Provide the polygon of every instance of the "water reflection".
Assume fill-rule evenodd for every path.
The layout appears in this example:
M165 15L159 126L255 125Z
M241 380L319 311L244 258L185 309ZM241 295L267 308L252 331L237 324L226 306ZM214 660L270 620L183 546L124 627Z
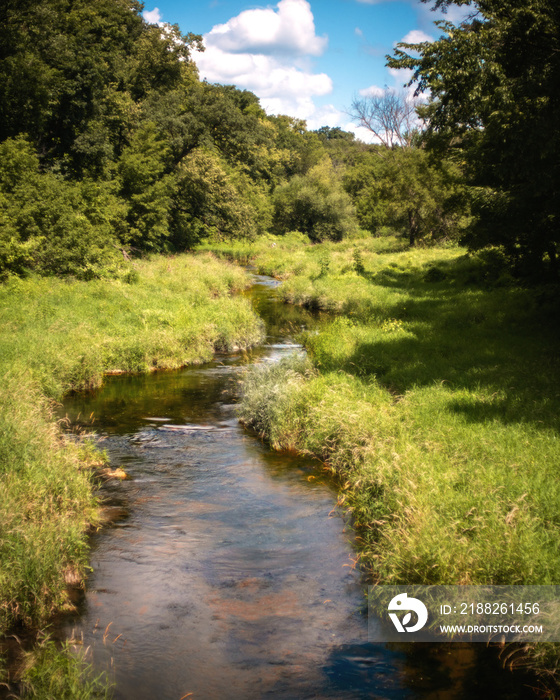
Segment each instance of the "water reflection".
M332 509L336 500L333 484L317 462L273 452L239 426L234 413L239 374L248 362L273 360L293 349L299 330L319 321L303 310L274 304L271 281L262 280L252 294L271 331L266 344L252 353L221 357L206 366L150 375L111 378L99 394L69 398L63 409L74 422L93 414L94 425L114 467L122 466L132 478L107 489L113 504L124 504L129 515L96 536L91 565L93 569L81 615L69 623L67 633L83 634L84 645L91 645L96 666L115 674L117 698L177 700L191 693L197 698L478 698L485 687L497 699L529 697L519 679L501 672L493 656L487 652L482 660L472 647L387 646L368 644L363 591L358 572L352 567L352 531Z

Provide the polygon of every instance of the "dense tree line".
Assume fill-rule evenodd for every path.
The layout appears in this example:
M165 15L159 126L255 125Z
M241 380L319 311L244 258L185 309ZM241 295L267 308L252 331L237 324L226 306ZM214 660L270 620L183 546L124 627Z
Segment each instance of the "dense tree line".
M232 238L299 230L313 241L344 238L362 228L377 236L386 231L403 233L410 243L455 238L476 249L487 245L500 246L519 270L558 270L559 147L560 119L556 77L559 73L559 12L554 0L455 0L455 4L472 6L473 14L459 26L439 22L444 35L435 42L400 46L388 61L392 67L413 69L419 92L431 94L428 104L414 104L406 93L390 92L354 103L355 119L377 137L369 147L337 127L308 131L305 122L285 116L267 116L252 92L201 81L190 52L201 47L201 36L182 34L177 26L148 24L141 16L142 5L135 0L7 0L0 6L0 277L34 270L42 274L71 274L85 278L117 273L122 259L148 252L182 251L207 237ZM446 8L453 0L436 0L436 6ZM424 130L414 116L416 107L423 118Z
M307 131L303 122L287 117L267 117L254 94L228 86L202 83L190 55L193 47L201 49L201 37L182 34L177 26L148 25L141 16L142 5L134 0L7 0L0 10L0 274L21 273L30 268L45 274L73 274L84 278L114 273L122 258L148 251L186 250L205 237L249 237L272 229L283 234L278 215L294 182L304 181L307 194L305 220L285 216L285 227L302 228L313 239L341 237L355 223L352 206L318 134Z

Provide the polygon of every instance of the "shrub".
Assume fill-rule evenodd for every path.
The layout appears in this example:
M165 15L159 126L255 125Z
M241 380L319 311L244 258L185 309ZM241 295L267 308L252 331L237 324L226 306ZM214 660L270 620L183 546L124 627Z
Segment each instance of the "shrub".
M304 175L296 175L291 180L277 188L273 195L276 233L282 234L292 230L297 230L307 235L312 241L333 240L339 241L353 234L357 228L354 210L349 198L336 177L330 161L321 162Z

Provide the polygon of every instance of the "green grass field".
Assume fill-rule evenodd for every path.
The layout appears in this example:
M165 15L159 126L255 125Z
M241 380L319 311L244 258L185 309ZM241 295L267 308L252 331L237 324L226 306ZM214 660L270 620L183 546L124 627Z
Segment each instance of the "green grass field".
M144 372L156 369L173 368L209 360L215 351L250 346L260 339L263 331L248 302L232 295L248 285L248 278L243 270L207 255L195 256L182 255L135 262L131 271L132 283L115 280L100 280L84 282L51 278L14 279L0 287L0 371L19 369L30 374L48 396L57 399L69 391L92 388L100 385L106 371Z

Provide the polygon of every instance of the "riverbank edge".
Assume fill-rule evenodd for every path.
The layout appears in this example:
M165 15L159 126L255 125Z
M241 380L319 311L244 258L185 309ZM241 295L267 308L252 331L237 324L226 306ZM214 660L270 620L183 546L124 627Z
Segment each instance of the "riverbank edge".
M371 548L372 537L383 537L381 530L387 513L376 513L367 492L376 487L375 480L362 463L367 457L367 446L341 437L344 428L357 421L346 421L344 413L335 404L326 420L330 423L322 441L319 433L326 429L318 414L326 406L317 400L326 386L338 394L346 388L348 395L342 398L342 403L349 398L357 398L349 381L346 387L321 376L304 356L285 357L278 365L250 369L241 386L241 399L238 410L238 421L275 451L318 460L330 475L338 490L337 505L356 533L355 542L356 550L355 563L372 585L382 585L383 581L375 573L377 559ZM539 696L551 700L559 697L560 681L558 643L511 643L504 645L496 641L494 645L507 669L528 674L530 680L539 685ZM418 580L413 581L414 585L434 585L433 581ZM405 580L391 581L391 585L405 584ZM274 395L274 405L268 400ZM361 405L355 412L360 413Z
M184 361L184 354L170 355L167 347L161 355L149 348L149 363L138 364L138 346L132 347L132 357L128 358L121 352L119 366L100 367L98 363L82 363L78 382L73 371L55 377L33 376L33 372L7 367L0 368L2 391L0 395L0 449L5 460L4 479L10 490L17 492L12 504L14 510L26 510L21 517L41 529L52 519L51 545L60 546L66 551L59 559L56 573L48 566L50 576L27 582L15 578L10 583L7 562L3 560L2 590L20 591L20 598L3 596L0 602L0 683L6 683L9 693L18 693L20 697L66 696L67 688L59 683L72 683L74 693L81 678L84 698L106 696L109 689L105 679L93 676L91 667L81 657L77 658L65 644L60 650L48 637L48 628L55 615L73 610L68 592L83 588L88 571L91 534L108 523L96 492L102 480L119 477L108 470L105 454L94 445L90 435L67 436L62 421L56 420L54 413L53 388L57 400L73 392L95 390L102 386L104 377L119 374L141 374L163 370L176 370L210 361L218 352L248 350L263 340L263 323L253 311L248 326L239 329L239 339L231 334L224 345L224 334L216 322L220 311L212 320L214 328L200 327L201 343L196 347L195 355ZM222 279L216 278L215 290L205 279L209 299L229 298L233 304L248 305L238 294L251 285L251 278L235 266L235 281L230 280L232 265L209 256L191 256L191 259L212 258L210 276L215 270L227 272L226 289ZM51 510L42 512L35 501L45 497L46 493L24 495L25 507L18 500L27 480L31 481L47 462L50 469L46 479L55 492L63 482L65 492L74 490L71 506L50 492ZM5 641L11 635L39 641L34 651L26 651L23 644L16 652L12 644L9 655ZM170 271L178 257L157 256L152 262ZM18 537L23 548L34 538L23 530ZM68 287L68 281L57 280L49 282L52 287ZM19 295L25 288L26 280L18 280L15 285ZM43 547L41 552L32 552L30 559L49 556ZM78 283L81 290L94 289L90 282ZM223 308L222 314L226 320L231 308ZM175 292L177 304L182 304L181 294ZM65 367L73 366L65 357ZM10 519L4 511L2 520ZM22 530L22 523L14 523ZM5 659L10 655L11 665Z

